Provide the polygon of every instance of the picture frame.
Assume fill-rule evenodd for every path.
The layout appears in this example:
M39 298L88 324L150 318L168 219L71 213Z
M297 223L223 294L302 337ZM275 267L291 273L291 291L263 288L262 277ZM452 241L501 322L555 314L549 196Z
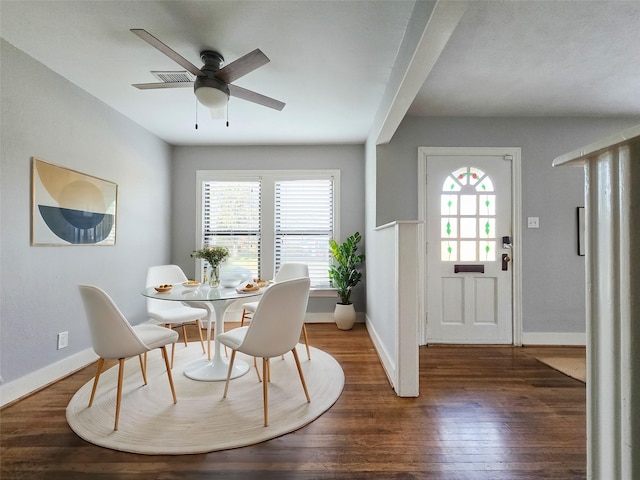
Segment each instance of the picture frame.
M577 252L579 256L585 256L586 252L585 239L585 207L577 207Z
M117 197L118 187L116 183L50 163L38 158L32 157L32 200L31 245L63 246L68 245L90 245L111 246L116 244Z

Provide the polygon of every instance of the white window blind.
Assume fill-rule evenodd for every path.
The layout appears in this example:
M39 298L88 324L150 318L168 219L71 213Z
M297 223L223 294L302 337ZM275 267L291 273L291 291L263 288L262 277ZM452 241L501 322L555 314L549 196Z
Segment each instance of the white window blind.
M203 246L226 246L231 253L225 264L241 267L250 271L255 278L260 274L261 249L261 183L259 179L252 180L208 181L203 183Z
M330 261L329 239L339 237L340 170L200 170L196 175L199 215L202 221L197 230L196 246L221 245L229 248L230 256L224 265L238 266L250 271L253 276L271 280L284 262L300 262L308 264L312 287L329 286L328 269ZM206 261L196 265L196 274L202 276Z
M333 211L333 178L317 179L281 180L275 181L275 229L275 266L277 271L283 263L292 262L307 263L312 285L329 285L328 268L330 261L329 241L333 238Z

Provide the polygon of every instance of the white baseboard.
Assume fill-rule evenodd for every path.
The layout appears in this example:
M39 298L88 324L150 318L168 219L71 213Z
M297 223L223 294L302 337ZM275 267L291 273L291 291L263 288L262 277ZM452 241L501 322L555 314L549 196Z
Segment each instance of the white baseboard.
M394 391L396 387L394 379L396 378L396 373L395 362L384 347L384 345L375 329L371 323L372 322L367 321L367 329L377 354L381 362L386 375Z
M305 323L335 323L333 312L321 312L311 313L307 312L305 316ZM365 323L365 314L362 312L356 312L356 323Z
M305 315L305 323L335 323L332 312L323 312L311 313L307 312Z
M558 333L544 332L522 332L522 344L527 345L572 346L586 346L586 333L572 333L562 332Z
M4 406L41 389L60 379L65 377L72 373L85 367L99 358L91 347L53 364L47 366L6 384L0 385L0 406Z
M333 315L333 312L307 312L305 315L305 323L335 323ZM241 310L239 311L229 309L227 312L230 315L225 315L225 322L237 322L240 320ZM365 323L365 314L362 312L356 312L356 322Z

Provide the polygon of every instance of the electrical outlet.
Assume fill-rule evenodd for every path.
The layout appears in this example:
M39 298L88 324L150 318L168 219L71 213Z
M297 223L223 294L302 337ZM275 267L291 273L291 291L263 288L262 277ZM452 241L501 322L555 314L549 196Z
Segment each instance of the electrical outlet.
M68 345L68 331L58 333L57 338L57 350L62 349L67 347Z

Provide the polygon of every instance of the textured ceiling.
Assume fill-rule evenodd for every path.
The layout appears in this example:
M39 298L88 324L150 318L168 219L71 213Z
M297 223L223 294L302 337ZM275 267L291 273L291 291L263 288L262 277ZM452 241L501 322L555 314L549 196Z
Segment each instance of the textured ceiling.
M102 1L1 1L0 16L2 38L161 138L173 144L283 144L362 143L371 128L415 4L404 0L313 1ZM520 116L640 116L640 1L472 1L409 110L409 115ZM191 88L138 91L130 84L156 81L150 70L181 70L175 63L128 31L132 28L144 28L199 67L199 52L204 49L219 49L228 63L259 47L272 61L233 83L282 101L287 104L282 113L232 97L229 105L229 127L221 120L212 120L204 108L198 109L199 130L194 130L196 103Z
M479 1L470 4L410 110L410 114L422 116L452 115L460 116L640 116L640 1Z

